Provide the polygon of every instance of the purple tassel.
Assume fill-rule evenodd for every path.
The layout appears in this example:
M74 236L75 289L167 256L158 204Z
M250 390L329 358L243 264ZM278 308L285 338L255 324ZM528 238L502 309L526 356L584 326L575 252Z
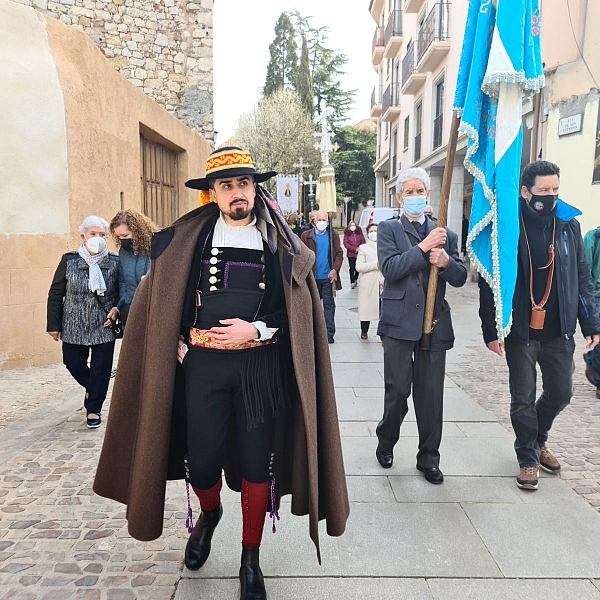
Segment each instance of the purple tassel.
M187 507L186 526L189 534L194 534L194 525L192 509L190 499L189 484L187 480L186 481Z
M271 505L270 518L272 518L273 525L272 526L272 532L275 533L276 531L276 521L280 520L280 515L279 517L278 511L276 507L276 499L275 486L276 482L274 476L271 481Z

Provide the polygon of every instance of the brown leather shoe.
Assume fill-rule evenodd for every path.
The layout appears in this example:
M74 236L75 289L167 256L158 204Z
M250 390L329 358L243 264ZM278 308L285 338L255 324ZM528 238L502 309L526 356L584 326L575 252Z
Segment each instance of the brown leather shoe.
M591 384L595 386L595 383L593 375L593 371L591 365L587 362L586 355L588 353L584 353L583 356L585 364L585 375L587 379Z
M529 466L524 466L520 468L520 471L517 481L517 486L522 489L531 490L537 490L538 486L539 471L537 467Z
M562 468L559 462L553 455L546 446L541 448L540 457L540 467L546 471L550 473L557 473Z
M368 339L368 334L365 332L361 332L361 335L360 336L362 340L364 340Z

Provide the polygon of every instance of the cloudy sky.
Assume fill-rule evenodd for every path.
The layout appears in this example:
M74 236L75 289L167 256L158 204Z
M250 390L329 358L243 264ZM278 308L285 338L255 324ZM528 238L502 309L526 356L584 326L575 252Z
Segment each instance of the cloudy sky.
M234 132L238 117L253 108L259 98L264 83L269 56L268 47L274 37L274 26L281 11L292 11L297 8L304 17L312 17L311 22L314 27L328 26L330 31L327 46L348 55L347 75L342 80L343 89L357 89L354 109L349 115L349 123L355 123L369 116L371 92L376 82L376 76L370 62L372 39L376 24L368 11L369 0L242 0L214 0L214 110L218 144L229 138Z

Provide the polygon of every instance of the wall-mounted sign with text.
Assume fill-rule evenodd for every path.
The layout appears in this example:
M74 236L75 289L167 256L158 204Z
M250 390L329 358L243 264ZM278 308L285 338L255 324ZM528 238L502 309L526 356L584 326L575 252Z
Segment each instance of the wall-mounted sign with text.
M580 132L582 128L582 114L579 114L571 116L562 118L559 120L558 131L558 136L562 136L578 132Z

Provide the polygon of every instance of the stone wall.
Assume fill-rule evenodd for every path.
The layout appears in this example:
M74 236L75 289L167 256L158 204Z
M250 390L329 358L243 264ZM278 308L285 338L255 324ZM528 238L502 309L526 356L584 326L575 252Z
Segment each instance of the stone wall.
M213 106L213 27L212 16L213 0L198 0L194 3L186 0L54 0L15 0L86 33L102 51L118 72L190 127L195 129L210 142L214 141Z

